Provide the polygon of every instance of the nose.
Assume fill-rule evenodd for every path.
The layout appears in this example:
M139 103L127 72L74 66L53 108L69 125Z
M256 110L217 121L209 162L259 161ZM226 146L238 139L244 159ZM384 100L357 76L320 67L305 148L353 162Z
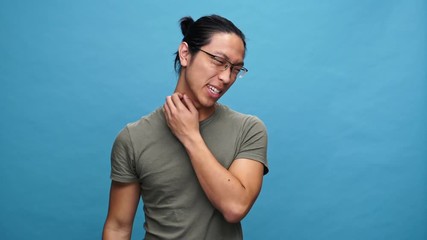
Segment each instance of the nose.
M228 84L232 81L232 77L231 75L232 71L232 67L228 66L230 67L228 67L224 70L219 73L219 76L220 80L224 82L224 84Z

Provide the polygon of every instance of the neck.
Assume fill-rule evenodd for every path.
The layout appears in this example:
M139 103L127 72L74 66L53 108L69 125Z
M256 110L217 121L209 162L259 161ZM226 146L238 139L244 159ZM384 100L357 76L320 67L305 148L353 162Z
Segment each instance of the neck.
M215 105L209 108L200 108L200 107L198 108L196 107L199 113L199 122L200 122L208 118L214 114L216 107L217 104L215 104Z
M210 106L203 106L198 100L196 96L194 96L193 92L188 87L185 80L185 72L181 72L181 74L178 80L174 93L179 93L187 95L191 100L198 112L199 118L199 122L200 122L210 117L215 111L216 107L216 102L214 105Z

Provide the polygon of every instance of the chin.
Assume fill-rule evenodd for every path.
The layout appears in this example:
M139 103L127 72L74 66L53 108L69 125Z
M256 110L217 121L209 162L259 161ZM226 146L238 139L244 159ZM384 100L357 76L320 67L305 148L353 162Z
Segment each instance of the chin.
M217 100L206 100L208 101L203 101L199 102L198 107L199 108L211 108L215 106L217 102Z

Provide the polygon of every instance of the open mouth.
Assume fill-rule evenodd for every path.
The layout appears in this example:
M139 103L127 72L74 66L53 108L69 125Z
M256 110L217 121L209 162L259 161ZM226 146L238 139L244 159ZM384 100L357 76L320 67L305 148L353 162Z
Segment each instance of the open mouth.
M219 95L222 91L218 89L217 88L210 85L208 85L208 88L211 93L215 95Z

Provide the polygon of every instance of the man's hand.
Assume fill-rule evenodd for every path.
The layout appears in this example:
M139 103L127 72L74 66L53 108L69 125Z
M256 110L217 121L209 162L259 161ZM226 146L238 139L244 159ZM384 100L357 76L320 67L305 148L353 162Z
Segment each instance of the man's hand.
M175 93L171 96L168 96L164 105L163 108L168 126L176 137L184 144L187 139L195 134L199 134L199 116L198 112L191 99L187 95L179 93Z
M167 97L163 108L168 126L174 134L184 146L189 156L199 182L209 200L213 205L217 209L222 213L226 221L234 223L241 221L249 211L257 197L261 188L263 177L263 165L259 162L246 159L236 159L228 169L227 169L219 163L204 141L200 133L199 126L199 113L190 98L184 94L177 93Z

